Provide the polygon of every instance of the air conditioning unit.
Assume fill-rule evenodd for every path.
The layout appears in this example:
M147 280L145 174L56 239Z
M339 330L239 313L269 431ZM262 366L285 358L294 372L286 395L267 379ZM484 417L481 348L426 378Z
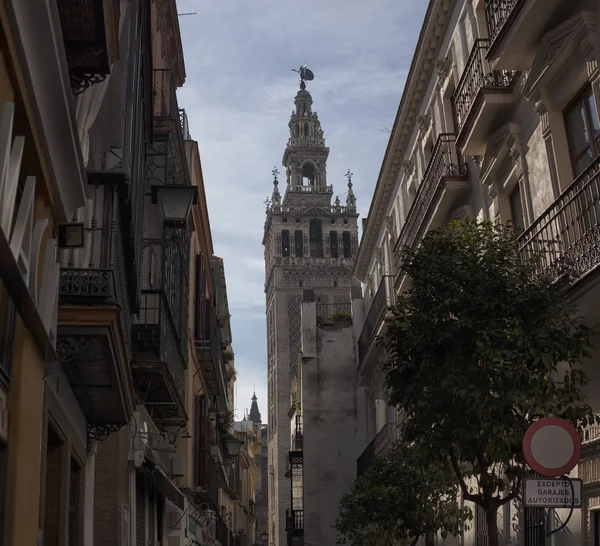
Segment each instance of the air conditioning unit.
M9 419L8 400L8 396L6 392L2 389L0 389L0 442L4 443L8 443L8 429Z
M171 467L171 477L184 477L184 463L183 456L175 456L170 459Z

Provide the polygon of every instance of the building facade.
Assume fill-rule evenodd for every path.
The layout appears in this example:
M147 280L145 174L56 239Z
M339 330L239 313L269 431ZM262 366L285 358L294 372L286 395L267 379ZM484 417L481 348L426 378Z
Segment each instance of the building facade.
M175 0L153 0L52 2L42 11L38 2L26 0L0 1L0 409L0 546L34 546L42 543L80 546L186 544L193 535L197 543L218 544L219 491L228 487L227 470L235 464L239 444L227 415L232 412L235 374L223 260L214 256L198 144L191 140L185 111L179 107L176 91L186 80ZM232 436L215 434L221 424ZM224 538L219 544L244 544Z
M268 390L269 534L269 543L278 546L287 544L286 528L300 537L303 531L303 505L301 487L296 489L292 500L292 488L289 476L291 451L298 451L293 448L290 415L302 419L298 386L298 366L301 350L301 310L303 291L312 288L324 318L335 315L350 317L352 313L350 292L355 283L351 275L357 244L357 214L350 173L346 202L343 206L337 197L333 203L333 187L327 184L326 166L329 153L317 113L312 110L312 98L303 79L294 101L295 107L289 123L290 135L282 160L285 171L285 185L283 198L279 189L278 171L274 170L274 190L268 206L263 243L265 247L267 339L268 347Z
M519 229L519 250L526 261L540 248L548 248L539 267L558 277L566 264L572 267L570 295L592 328L598 326L598 211L600 74L599 70L598 1L468 0L444 1L430 0L365 225L354 273L365 287L366 315L358 341L359 379L358 395L364 408L359 418L365 435L364 450L356 462L359 474L396 439L396 409L388 407L380 362L383 356L374 340L385 331L384 319L398 294L407 288L406 278L400 272L400 249L404 246L416 247L427 231L455 219L478 218L511 222ZM498 513L499 526L507 544L530 546L578 544L598 545L598 487L600 483L597 462L600 455L596 426L586 431L582 459L575 473L584 480L585 507L571 518L567 529L547 539L544 525L557 526L568 517L565 511L524 510L517 502ZM475 523L456 541L465 545L486 544L487 531L484 518L474 509ZM589 403L596 412L600 411L598 362L600 355L595 351L586 368L592 380L587 389Z

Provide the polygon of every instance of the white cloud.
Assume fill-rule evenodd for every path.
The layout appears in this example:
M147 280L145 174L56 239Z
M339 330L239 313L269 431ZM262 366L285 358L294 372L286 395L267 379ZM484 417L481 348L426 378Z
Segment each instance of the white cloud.
M179 102L188 115L192 137L199 141L215 252L224 258L238 374L238 418L249 405L255 385L261 411L266 421L266 355L264 305L263 227L265 198L272 193L271 169L280 163L289 133L287 125L297 87L296 77L290 70L306 61L315 73L315 81L309 85L331 152L328 162L328 181L341 197L347 192L345 171L352 169L359 210L366 214L389 136L385 131L392 126L427 2L423 0L309 0L299 3L288 0L220 1L178 0L178 11L198 13L180 18L187 77L185 87L179 91Z

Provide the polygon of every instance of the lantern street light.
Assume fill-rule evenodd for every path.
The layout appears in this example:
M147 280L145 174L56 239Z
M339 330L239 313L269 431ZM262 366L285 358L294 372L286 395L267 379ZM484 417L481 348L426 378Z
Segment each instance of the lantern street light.
M197 203L198 195L196 186L178 185L151 185L151 199L152 203L158 205L161 217L164 223L186 223L188 218L192 205Z
M260 534L261 541L266 545L269 537L269 534L266 532L264 532Z
M228 453L230 457L236 457L240 455L241 448L244 443L244 441L233 438L226 438L226 448Z

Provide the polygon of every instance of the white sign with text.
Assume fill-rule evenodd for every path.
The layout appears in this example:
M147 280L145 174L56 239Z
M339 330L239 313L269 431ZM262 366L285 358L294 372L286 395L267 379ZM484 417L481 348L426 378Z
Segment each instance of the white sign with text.
M576 479L567 480L560 478L527 478L524 484L524 503L525 507L548 508L581 508L583 503L582 494L582 480Z

